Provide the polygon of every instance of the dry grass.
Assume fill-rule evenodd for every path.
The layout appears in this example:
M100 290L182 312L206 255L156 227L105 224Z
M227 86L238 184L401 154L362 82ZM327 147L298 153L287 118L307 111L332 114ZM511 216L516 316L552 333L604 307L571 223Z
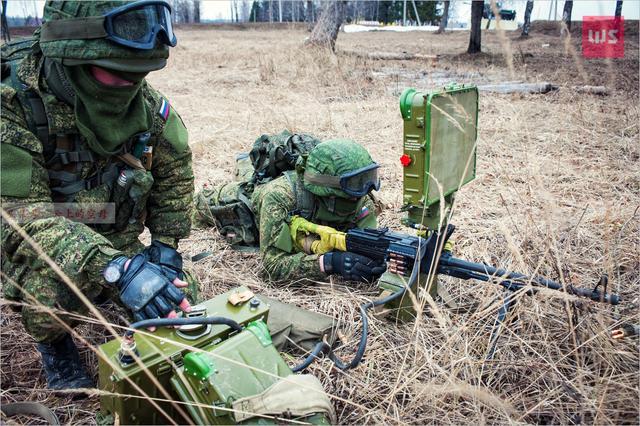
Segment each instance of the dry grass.
M286 129L311 132L323 138L350 137L364 144L384 166L381 198L386 207L380 222L397 228L401 198L401 124L396 94L408 85L428 90L452 79L461 82L493 82L503 80L550 81L562 86L559 91L545 95L481 95L477 179L459 193L453 222L457 225L456 255L588 287L604 272L611 278L610 289L621 294L625 303L616 309L549 291L523 297L512 311L493 362L484 362L490 331L502 294L496 286L446 278L447 289L463 302L479 302L477 311L459 315L440 308L434 317L425 315L415 324L397 325L373 318L366 359L358 369L344 373L332 369L328 361L317 363L311 370L331 394L349 402L335 400L340 423L556 423L639 424L639 341L612 342L607 333L622 321L640 322L638 313L640 282L640 160L638 90L638 31L626 31L626 59L585 61L579 58L579 27L568 47L547 27L534 27L528 40L483 33L485 54L474 58L463 54L468 34L340 34L337 51L362 49L444 55L439 61L371 61L339 53L335 56L299 48L307 33L297 29L228 31L223 28L183 29L166 70L150 75L151 83L169 97L190 130L197 183L220 183L231 178L234 153L247 150L258 134ZM191 255L207 249L218 253L192 266L206 297L243 283L255 291L338 317L353 347L359 334L357 305L378 293L369 286L346 287L337 282L275 287L261 280L257 256L232 251L213 231L196 231L180 247ZM2 307L2 402L31 399L45 401L66 423L92 423L98 404L96 397L81 401L57 397L45 391L37 353L15 314ZM572 92L568 87L578 84L604 84L614 90L608 98ZM84 326L83 332L94 345L106 339L102 326ZM505 65L505 42L513 53L513 72ZM83 356L94 366L94 355L84 347Z

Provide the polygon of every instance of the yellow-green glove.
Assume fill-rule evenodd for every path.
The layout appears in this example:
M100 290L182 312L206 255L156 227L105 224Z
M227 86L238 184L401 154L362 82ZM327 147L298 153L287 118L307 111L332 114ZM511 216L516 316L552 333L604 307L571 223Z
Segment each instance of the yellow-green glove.
M323 254L327 252L336 250L341 251L346 251L346 234L328 226L318 225L298 216L294 216L291 221L290 227L292 239L296 248L308 254Z

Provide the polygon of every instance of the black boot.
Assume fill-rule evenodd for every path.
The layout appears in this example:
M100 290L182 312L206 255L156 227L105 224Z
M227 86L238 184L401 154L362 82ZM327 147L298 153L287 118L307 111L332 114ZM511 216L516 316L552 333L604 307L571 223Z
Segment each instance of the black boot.
M56 390L84 388L90 388L95 387L93 381L87 374L80 359L79 354L71 335L67 334L64 337L52 343L39 343L37 346L42 356L43 365L46 376L47 384L47 388Z

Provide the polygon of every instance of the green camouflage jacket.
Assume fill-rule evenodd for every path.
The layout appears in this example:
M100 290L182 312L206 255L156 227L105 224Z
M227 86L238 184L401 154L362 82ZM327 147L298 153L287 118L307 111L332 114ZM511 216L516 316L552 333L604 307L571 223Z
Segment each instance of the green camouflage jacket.
M265 270L272 280L295 280L299 279L320 280L326 279L326 274L320 270L318 255L308 255L302 252L298 252L293 246L288 223L291 212L296 209L296 196L293 191L292 185L285 175L266 184L257 186L252 197L253 210L256 216L256 222L259 226L260 238L260 250ZM362 228L375 228L377 224L374 202L368 196L362 209L354 219L355 226ZM322 223L342 231L341 226L330 223Z
M131 255L142 247L137 238L147 226L154 238L175 246L179 240L189 235L193 190L193 175L186 128L179 117L159 92L145 82L142 87L143 95L154 118L151 133L152 162L149 172L143 171L153 183L147 194L138 194L142 205L141 215L130 216L123 229L116 231L108 227L81 223L60 215L46 214L33 220L22 208L20 215L26 218L20 225L61 268L71 279L80 278L81 282L102 282L101 272L107 262L121 252ZM52 195L45 147L29 128L30 113L19 101L17 91L4 80L1 89L1 142L2 151L1 186L1 200L4 208L16 203L26 206L27 210L38 203L52 203ZM55 97L49 90L42 76L43 60L37 47L17 66L17 75L27 90L34 90L42 98L46 112L50 135L78 134L73 108ZM34 270L47 268L34 249L12 228L3 222L1 239L4 271L6 262L25 265ZM112 188L118 183L110 182L76 193L74 203L108 203L112 201ZM112 158L102 158L92 162L81 163L81 178L90 178L102 165L119 160ZM116 206L116 216L121 208L132 209L124 203Z

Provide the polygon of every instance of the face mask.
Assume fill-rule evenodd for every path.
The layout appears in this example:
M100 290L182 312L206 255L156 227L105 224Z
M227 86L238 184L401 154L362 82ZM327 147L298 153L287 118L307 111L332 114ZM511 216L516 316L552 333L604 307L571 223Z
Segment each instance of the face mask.
M119 153L123 144L136 134L146 131L151 127L152 121L151 113L147 108L145 101L140 89L146 73L128 73L108 71L135 84L128 86L107 86L97 81L91 73L90 66L81 66L65 67L68 78L75 92L75 110L76 124L80 132L86 139L90 148L96 153L102 156L110 156Z
M361 209L364 202L364 197L353 200L337 197L319 197L318 208L314 215L313 220L332 223L347 223L355 221L357 214Z

